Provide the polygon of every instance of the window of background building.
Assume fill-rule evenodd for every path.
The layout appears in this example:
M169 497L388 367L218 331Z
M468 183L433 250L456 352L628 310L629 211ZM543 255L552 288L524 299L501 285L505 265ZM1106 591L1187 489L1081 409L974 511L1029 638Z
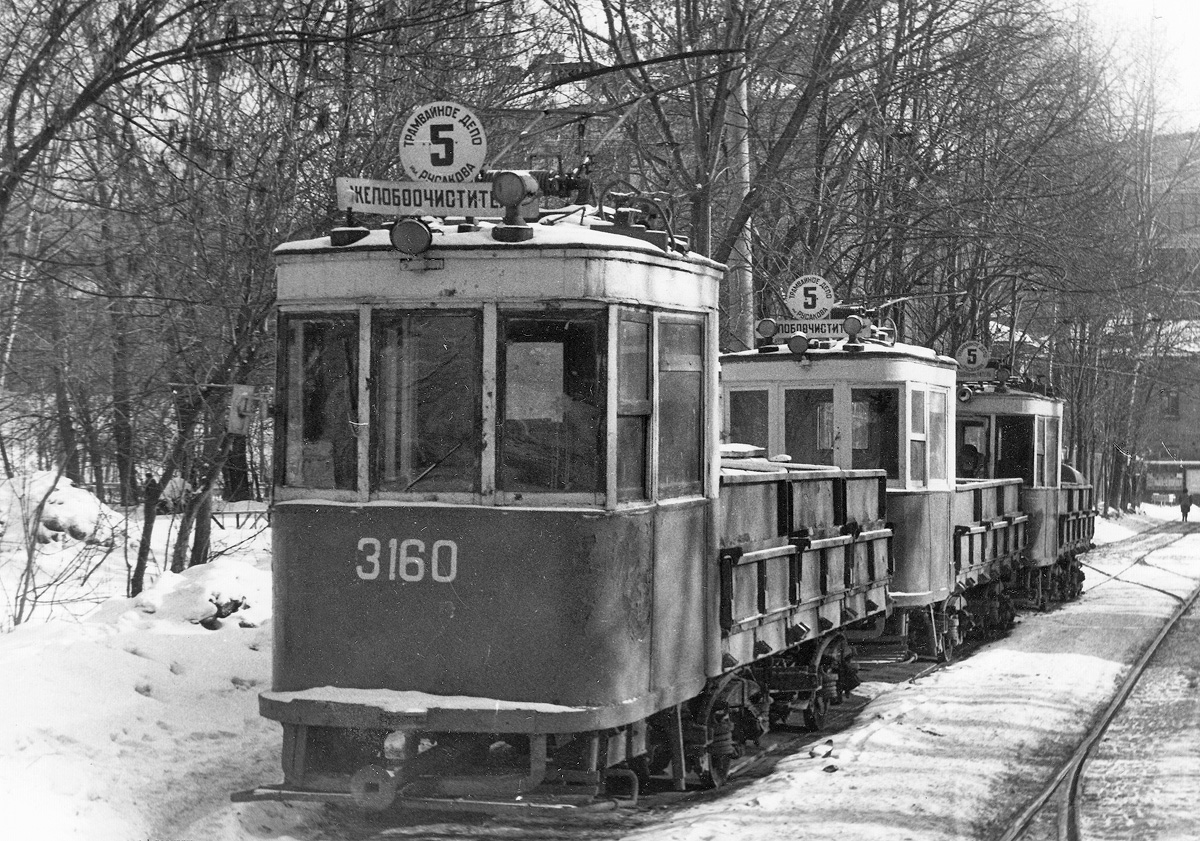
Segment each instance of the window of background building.
M1165 418L1174 419L1179 419L1180 414L1179 391L1172 389L1165 389L1160 392L1162 397L1162 410Z

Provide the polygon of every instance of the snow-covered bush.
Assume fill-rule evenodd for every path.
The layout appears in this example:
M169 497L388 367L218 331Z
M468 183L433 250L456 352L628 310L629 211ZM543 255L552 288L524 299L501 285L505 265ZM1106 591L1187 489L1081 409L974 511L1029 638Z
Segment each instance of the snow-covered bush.
M153 585L136 597L108 600L88 617L89 621L128 627L150 628L173 624L196 625L214 631L230 623L243 627L259 627L271 618L271 576L269 571L257 568L241 559L220 558L209 563L192 567L181 573L164 572Z
M0 538L14 542L23 542L28 534L35 533L39 544L61 539L65 535L88 544L113 545L115 528L121 516L87 490L75 486L74 481L50 471L41 471L0 481ZM39 517L38 505L42 505Z

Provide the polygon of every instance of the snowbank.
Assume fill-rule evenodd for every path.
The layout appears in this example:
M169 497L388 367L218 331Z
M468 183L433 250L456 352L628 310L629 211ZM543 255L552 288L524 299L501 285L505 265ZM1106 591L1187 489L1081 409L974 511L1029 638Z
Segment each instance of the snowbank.
M22 542L29 533L36 531L38 542L43 543L68 537L87 543L112 546L121 516L91 493L76 486L72 480L51 471L41 471L0 481L0 538L12 542ZM42 505L39 517L38 505Z
M265 624L271 617L271 577L269 572L233 558L218 558L210 563L190 568L179 575L165 570L153 586L134 598L110 600L89 617L90 622L107 624L126 629L161 630L167 633L178 633L183 625L196 625L209 630L216 630L231 622L250 629Z
M177 828L210 810L214 801L226 807L229 792L278 777L279 726L258 716L257 693L270 684L270 631L260 626L270 615L270 572L237 559L221 559L177 575L166 573L139 598L114 600L102 606L87 622L22 626L0 638L0 673L19 677L0 698L0 808L10 838L117 840L178 837ZM235 602L241 603L222 619L216 617Z

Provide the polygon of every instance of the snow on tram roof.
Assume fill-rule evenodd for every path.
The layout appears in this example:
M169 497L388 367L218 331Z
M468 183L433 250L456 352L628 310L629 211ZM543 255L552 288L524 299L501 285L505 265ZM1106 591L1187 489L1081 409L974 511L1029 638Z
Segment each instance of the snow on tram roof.
M600 229L593 224L604 224L592 206L578 205L544 213L542 220L528 223L534 237L523 242L509 243L493 238L493 230L501 225L497 219L474 219L474 230L459 231L460 220L445 220L432 217L421 217L433 232L433 243L427 254L432 255L442 249L503 251L508 250L558 248L596 248L608 250L617 249L681 259L723 270L722 265L697 253L663 249L654 243L622 232L620 228ZM274 248L274 254L281 255L373 251L394 251L388 229L371 229L361 239L346 245L334 246L329 236L285 242Z
M827 346L811 344L802 356L808 360L841 359L852 357L898 358L930 363L940 367L957 368L956 360L927 347L900 342L888 344L868 340L853 346L853 350L847 350L847 339L836 339ZM800 354L795 354L785 345L773 345L778 349L765 351L758 349L722 354L722 363L778 359L799 358Z

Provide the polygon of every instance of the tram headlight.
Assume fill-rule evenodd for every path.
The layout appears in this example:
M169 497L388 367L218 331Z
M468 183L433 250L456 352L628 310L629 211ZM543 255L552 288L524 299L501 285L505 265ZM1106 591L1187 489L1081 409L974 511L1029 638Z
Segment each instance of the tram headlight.
M794 355L803 356L806 352L809 346L809 340L805 333L797 333L789 337L787 344L788 348Z
M869 324L865 317L855 314L847 317L843 322L843 329L846 333L851 341L857 341L860 333L864 331Z
M536 178L528 172L504 171L493 176L492 183L492 195L506 210L505 224L520 224L521 220L518 211L519 206L528 199L536 196L539 188Z
M397 221L392 227L389 235L392 246L400 252L410 256L416 256L428 250L432 243L432 232L428 225L416 218L405 218Z
M521 206L528 200L537 196L539 189L537 180L530 172L504 171L492 176L492 197L506 209L502 224L493 228L492 237L498 241L514 243L532 239L534 233L522 217Z
M773 319L769 318L759 319L755 327L755 332L760 338L769 340L775 336L778 331L778 323Z

